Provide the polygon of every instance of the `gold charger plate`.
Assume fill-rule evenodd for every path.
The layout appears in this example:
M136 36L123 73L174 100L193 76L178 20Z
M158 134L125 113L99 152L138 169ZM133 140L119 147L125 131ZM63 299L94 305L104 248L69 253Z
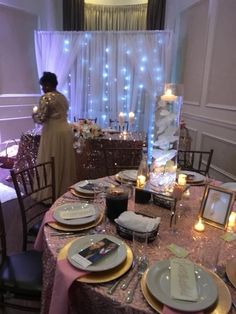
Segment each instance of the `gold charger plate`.
M218 299L217 304L210 308L204 311L205 314L224 314L229 312L231 307L232 300L231 299L231 295L228 288L222 280L214 273L208 270L207 271L212 277L217 287L218 293ZM149 291L146 284L146 279L148 271L148 268L142 277L141 282L141 289L144 296L149 305L160 314L163 312L163 304L156 299Z
M228 278L235 288L236 288L236 258L234 258L232 259L228 261L227 260L226 267L226 273Z
M77 279L77 281L87 283L103 283L108 282L114 280L118 278L127 272L130 268L132 264L133 260L133 254L131 249L126 244L127 252L127 256L125 261L123 262L118 266L110 270L106 271L98 272L94 272L81 277ZM67 258L67 256L68 250L70 246L76 239L70 242L63 247L60 252L58 256L58 259L62 259Z
M87 199L94 199L94 195L95 194L91 195L80 193L77 191L71 188L70 191L72 194L73 195L80 198Z
M98 218L94 221L90 223L85 224L76 226L69 226L61 224L57 222L48 222L47 224L51 227L57 230L62 231L81 231L89 229L94 227L100 224L103 218L103 214L100 214Z

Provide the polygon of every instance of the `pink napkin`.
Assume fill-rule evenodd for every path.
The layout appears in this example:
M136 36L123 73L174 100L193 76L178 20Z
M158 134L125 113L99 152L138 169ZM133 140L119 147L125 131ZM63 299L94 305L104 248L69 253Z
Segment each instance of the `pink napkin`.
M165 314L183 314L185 313L188 314L186 313L191 314L202 314L205 313L201 311L195 312L197 311L193 312L186 312L180 311L170 308L165 305L164 305L162 313Z
M53 212L50 210L45 213L44 218L41 225L34 244L34 249L38 251L43 251L43 247L44 231L44 225L49 222L55 222L55 220L53 216Z
M71 265L66 259L62 259L57 261L56 269L55 274L52 294L49 312L49 314L67 314L69 311L69 307L68 292L70 287L74 280L87 274L87 272L79 270Z

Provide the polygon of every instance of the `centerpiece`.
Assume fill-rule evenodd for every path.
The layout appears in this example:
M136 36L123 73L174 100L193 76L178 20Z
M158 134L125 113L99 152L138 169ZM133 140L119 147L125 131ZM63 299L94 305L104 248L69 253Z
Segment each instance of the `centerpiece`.
M157 98L157 103L155 115L155 131L152 156L153 162L151 166L150 181L151 185L159 192L164 192L171 189L172 190L176 180L177 160L177 153L179 141L180 123L180 113L183 99L182 96L182 87L177 84L166 84L165 89L165 93L161 96Z
M97 124L90 120L86 119L82 120L81 120L78 122L72 123L72 129L74 133L75 142L74 143L74 149L75 147L77 153L80 153L82 150L84 144L84 140L96 138L102 135L102 129Z

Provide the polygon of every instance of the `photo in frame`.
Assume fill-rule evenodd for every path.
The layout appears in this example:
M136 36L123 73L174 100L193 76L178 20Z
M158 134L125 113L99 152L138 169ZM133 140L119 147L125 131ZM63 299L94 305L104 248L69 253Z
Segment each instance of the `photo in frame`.
M234 192L220 187L211 185L207 185L204 192L204 196L201 205L200 213L200 217L207 223L218 228L225 229L227 228L228 221L232 206L234 201L234 196L235 198Z

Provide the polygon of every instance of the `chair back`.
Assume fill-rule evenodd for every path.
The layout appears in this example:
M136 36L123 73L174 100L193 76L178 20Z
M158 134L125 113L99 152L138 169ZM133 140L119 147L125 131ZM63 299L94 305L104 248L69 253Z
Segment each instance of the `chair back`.
M121 132L122 131L128 131L129 127L129 123L128 121L124 121L124 123L123 127L121 127L118 120L109 119L109 127L115 130L117 130Z
M34 165L18 171L14 170L14 169L10 171L13 182L16 192L21 212L22 221L23 229L23 250L25 250L27 245L28 232L33 225L40 222L44 214L48 209L55 201L55 171L54 158L52 157L50 161Z
M3 215L2 206L1 201L0 204L0 270L5 260L7 255L6 242L6 238L5 227Z
M74 122L85 121L85 120L91 122L93 122L95 125L97 122L97 118L81 118L77 119L76 121L76 118Z
M213 149L209 150L211 151L198 151L188 150L190 151L184 150L179 150L177 156L177 161L178 165L181 169L182 170L187 170L196 172L200 173L206 176L209 172L211 162L213 153Z
M109 177L109 175L113 175L117 173L122 170L131 169L138 169L140 163L142 158L142 147L138 148L118 148L104 147L103 149L105 168L106 166L106 173Z

